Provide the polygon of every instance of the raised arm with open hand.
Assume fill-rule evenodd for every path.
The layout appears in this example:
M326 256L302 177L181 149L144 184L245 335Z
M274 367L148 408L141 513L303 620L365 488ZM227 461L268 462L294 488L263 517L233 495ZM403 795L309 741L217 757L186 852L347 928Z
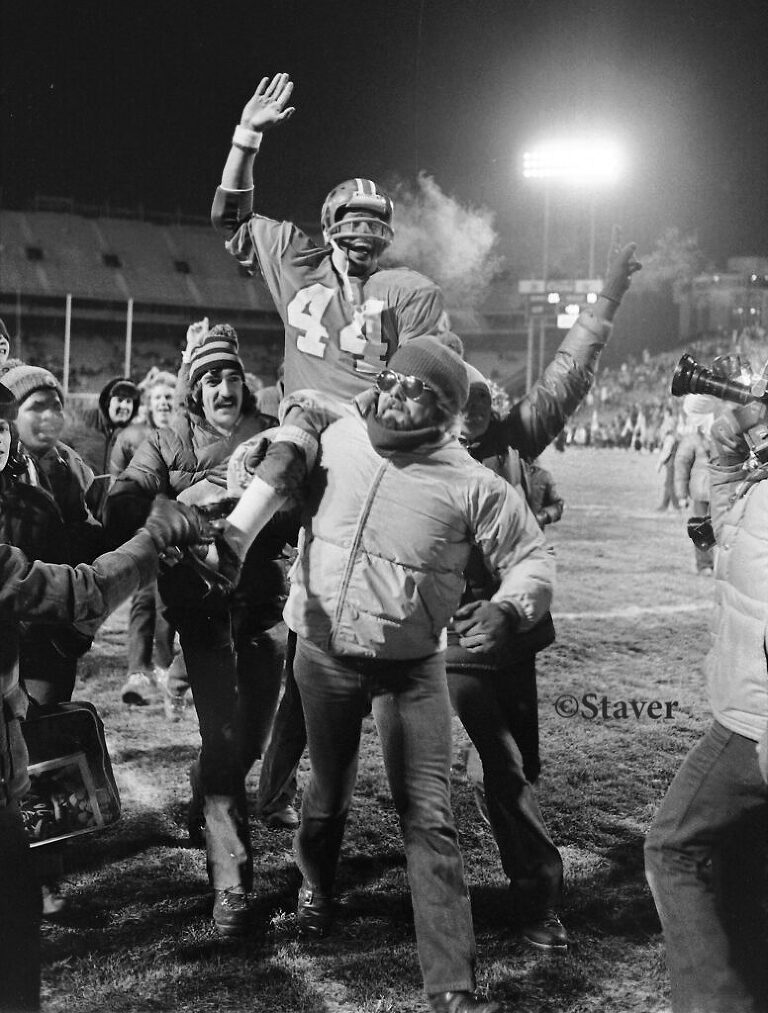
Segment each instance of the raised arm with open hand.
M294 113L295 108L287 105L294 87L288 73L277 73L270 81L268 77L262 78L256 90L244 107L240 121L240 126L253 131L263 132L287 120Z
M289 119L295 110L293 106L287 105L293 90L293 84L287 73L279 73L270 78L263 77L256 90L243 109L239 124L235 128L230 151L222 173L221 187L225 191L250 191L253 183L253 163L260 145L262 133ZM252 197L247 193L241 206L236 200L231 207L227 205L226 194L218 191L212 209L213 227L227 229L250 214Z

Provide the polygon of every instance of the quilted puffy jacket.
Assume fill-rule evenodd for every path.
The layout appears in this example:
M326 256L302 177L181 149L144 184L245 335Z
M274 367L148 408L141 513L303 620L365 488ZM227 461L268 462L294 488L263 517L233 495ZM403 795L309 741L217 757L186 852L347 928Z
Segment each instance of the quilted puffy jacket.
M161 493L175 499L183 491L204 479L226 492L227 480L227 464L234 449L245 441L264 432L275 424L272 418L261 414L255 409L243 413L237 425L226 436L195 414L177 414L170 427L152 430L138 448L129 465L116 480L107 499L105 519L108 532L114 544L120 544L142 525L155 496ZM283 581L267 563L279 558L286 543L296 541L296 516L280 514L267 525L254 542L246 558L247 578L259 591L252 601L271 601L283 594ZM180 566L165 575L165 585L173 598L184 589L184 568ZM261 587L250 578L262 569Z
M768 482L765 478L751 486L743 485L745 473L741 467L721 467L712 465L710 469L712 493L712 515L717 541L715 557L715 608L710 627L712 642L705 664L712 710L715 718L728 729L756 741L765 734L768 717L768 532Z
M291 589L284 615L289 627L331 654L398 659L423 657L445 648L445 629L460 600L464 584L464 570L473 544L479 546L500 581L493 600L518 613L521 629L530 628L549 608L555 567L532 513L516 491L488 469L474 461L453 437L384 457L373 450L363 418L348 416L331 423L321 436L319 458L312 473L298 557L291 571Z
M272 426L275 421L255 411L243 414L231 432L225 436L200 416L186 413L177 415L170 427L148 431L147 437L138 447L128 466L117 478L109 494L106 513L108 529L119 543L141 525L155 496L160 493L175 498L183 491L204 478L226 490L226 465L235 447Z

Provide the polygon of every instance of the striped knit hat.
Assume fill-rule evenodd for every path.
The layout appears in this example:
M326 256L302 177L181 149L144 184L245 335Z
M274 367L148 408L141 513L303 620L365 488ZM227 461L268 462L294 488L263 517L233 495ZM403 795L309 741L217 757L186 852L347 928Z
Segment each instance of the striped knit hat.
M18 364L0 374L0 380L12 393L19 404L32 394L40 390L54 389L63 403L64 399L63 389L54 375L48 370L42 367L23 364Z
M236 332L230 325L220 323L209 330L204 340L193 352L190 363L189 383L192 388L202 377L206 372L228 368L236 370L244 377L244 369L242 361L238 353L238 340Z

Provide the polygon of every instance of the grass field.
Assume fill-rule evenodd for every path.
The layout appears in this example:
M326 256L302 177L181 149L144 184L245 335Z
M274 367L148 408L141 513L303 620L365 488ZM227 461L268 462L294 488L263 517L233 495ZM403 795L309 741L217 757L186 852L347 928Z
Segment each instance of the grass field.
M660 1012L667 1008L667 985L659 926L642 872L642 838L672 775L708 719L701 664L706 651L712 582L694 574L693 550L679 515L655 513L662 484L654 456L577 448L545 455L567 504L564 519L550 531L559 564L554 608L559 640L538 658L543 770L538 792L552 835L565 856L566 896L562 916L574 940L568 957L545 958L521 946L509 927L504 880L492 837L477 816L460 760L466 737L456 721L453 799L473 902L480 986L522 1013ZM347 831L338 886L344 902L335 935L306 945L297 938L294 909L298 880L291 858L290 834L251 824L256 858L255 919L251 935L243 941L221 941L212 928L204 855L185 846L186 771L196 752L197 732L192 714L179 725L166 724L160 703L130 711L120 703L126 613L124 607L103 627L92 652L83 659L76 698L92 700L102 712L123 802L123 818L115 827L70 843L65 891L70 906L57 923L44 924L44 1010L54 1013L93 1013L133 1011L317 1013L413 1013L426 1010L413 936L403 855L373 725L366 724L359 781Z

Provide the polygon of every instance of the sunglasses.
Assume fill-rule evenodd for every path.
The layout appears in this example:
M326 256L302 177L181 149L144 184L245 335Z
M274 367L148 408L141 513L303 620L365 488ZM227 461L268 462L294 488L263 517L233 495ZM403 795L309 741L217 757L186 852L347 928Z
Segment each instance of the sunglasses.
M398 384L406 397L412 400L419 400L426 391L433 391L431 387L419 378L411 375L404 375L392 370L388 369L378 374L375 383L379 392L388 393Z

